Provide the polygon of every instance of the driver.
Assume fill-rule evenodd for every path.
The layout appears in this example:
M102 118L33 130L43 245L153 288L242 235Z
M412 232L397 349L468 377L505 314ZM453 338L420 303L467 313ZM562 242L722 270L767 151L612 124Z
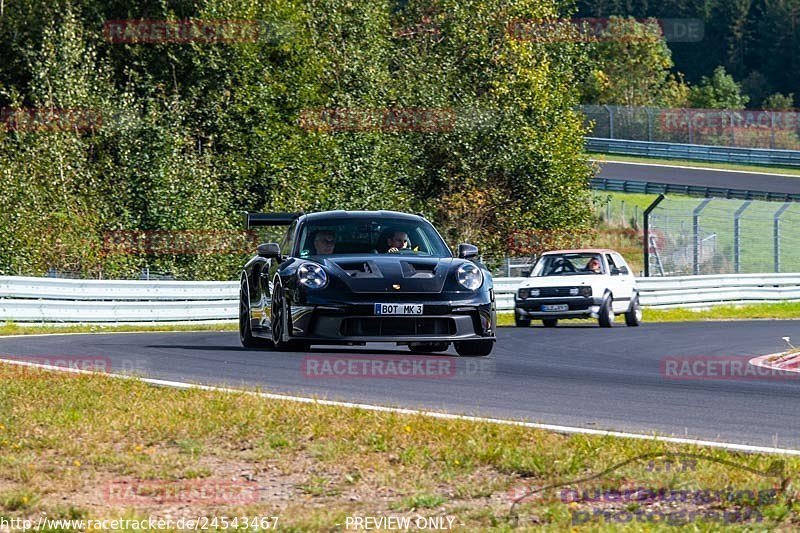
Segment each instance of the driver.
M584 270L588 272L601 273L601 265L600 260L596 257L592 257L585 266Z
M392 233L388 236L386 240L386 244L388 247L387 253L396 253L403 249L410 249L410 243L406 232L397 230Z
M321 230L316 232L313 243L316 255L329 255L334 253L335 243L336 241L334 232L327 230Z

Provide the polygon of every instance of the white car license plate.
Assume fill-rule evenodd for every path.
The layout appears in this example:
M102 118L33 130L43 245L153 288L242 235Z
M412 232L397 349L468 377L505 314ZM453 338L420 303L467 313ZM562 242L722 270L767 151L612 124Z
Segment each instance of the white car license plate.
M423 315L423 304L404 304L400 303L398 304L376 303L374 306L375 315Z
M570 308L567 304L556 304L552 305L542 305L541 308L543 312L555 312L566 311Z

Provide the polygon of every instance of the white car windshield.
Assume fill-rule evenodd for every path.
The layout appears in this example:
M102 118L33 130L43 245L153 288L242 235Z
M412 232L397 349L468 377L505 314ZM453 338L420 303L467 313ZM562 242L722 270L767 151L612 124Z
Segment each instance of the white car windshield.
M567 253L565 254L551 254L543 255L538 261L531 274L532 277L575 275L604 274L605 272L600 254L594 253Z

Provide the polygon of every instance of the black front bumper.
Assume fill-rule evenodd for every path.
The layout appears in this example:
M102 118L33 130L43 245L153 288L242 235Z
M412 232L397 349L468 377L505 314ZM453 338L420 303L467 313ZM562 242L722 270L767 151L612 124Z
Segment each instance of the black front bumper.
M496 319L493 302L423 302L410 300L406 303L423 304L423 315L375 315L374 303L335 303L291 305L291 339L320 342L447 342L469 340L494 340L496 333Z
M555 298L539 297L529 298L523 299L515 298L515 313L518 317L525 318L545 319L550 318L580 318L597 317L599 307L602 303L602 298L576 296L574 297L559 297ZM542 307L547 305L567 305L567 310L561 311L544 311Z

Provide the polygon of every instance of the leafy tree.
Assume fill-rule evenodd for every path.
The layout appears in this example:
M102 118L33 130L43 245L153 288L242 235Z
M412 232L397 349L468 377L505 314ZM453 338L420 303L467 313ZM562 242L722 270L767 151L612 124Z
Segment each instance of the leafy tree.
M610 17L607 24L598 34L589 51L591 64L589 74L584 84L584 103L613 104L632 106L679 106L686 101L687 89L680 77L670 73L673 64L670 51L662 35L661 28L654 19L640 22L632 18Z
M727 74L724 67L718 66L711 77L703 77L700 84L691 88L689 98L692 107L712 109L743 109L749 100L748 96L742 94L740 85L735 81L731 75Z
M784 111L793 110L794 106L794 94L790 92L787 96L780 93L773 93L763 101L762 108L766 110L777 110Z

